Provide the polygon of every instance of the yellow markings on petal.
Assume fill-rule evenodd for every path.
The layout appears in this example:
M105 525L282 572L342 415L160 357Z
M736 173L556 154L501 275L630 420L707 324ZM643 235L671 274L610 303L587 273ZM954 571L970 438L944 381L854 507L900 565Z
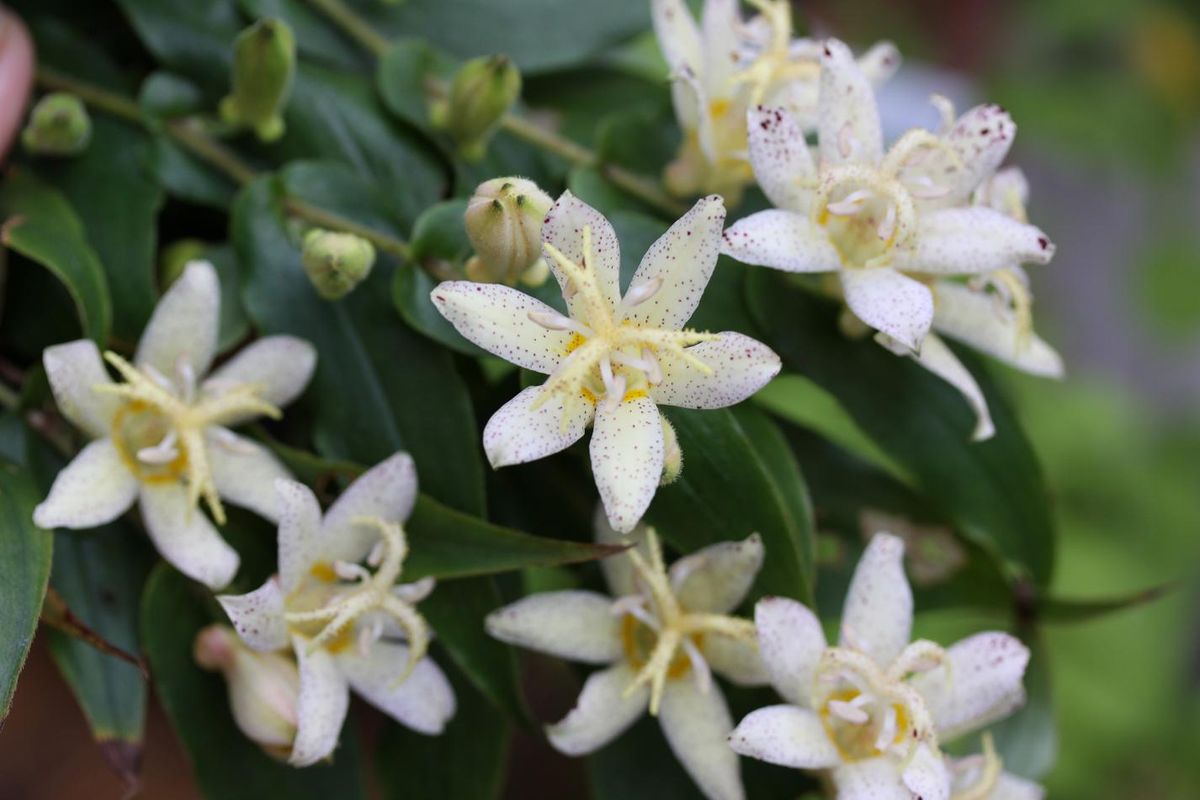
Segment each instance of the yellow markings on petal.
M724 97L712 100L709 104L709 112L711 116L717 119L723 118L729 112L731 105L730 101Z
M574 333L568 342L565 348L566 353L570 354L580 347L587 341L586 337L579 333Z
M331 583L335 582L339 579L330 562L315 562L310 569L310 575L315 578L324 582Z
M648 391L642 389L633 390L627 391L622 399L622 402L626 402L637 399L643 398L648 396Z

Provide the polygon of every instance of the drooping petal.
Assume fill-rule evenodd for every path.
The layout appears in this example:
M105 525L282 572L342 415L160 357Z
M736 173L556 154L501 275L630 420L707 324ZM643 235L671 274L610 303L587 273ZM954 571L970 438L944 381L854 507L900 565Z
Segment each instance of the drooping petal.
M841 644L868 654L882 667L887 667L910 641L913 604L912 592L903 570L904 545L902 540L890 534L879 532L874 535L858 562L848 590L843 611L840 640Z
M1034 782L1004 771L1000 776L988 800L1044 800L1046 792L1042 786Z
M163 558L185 575L215 590L225 587L236 573L239 563L239 555L222 537L201 510L189 503L186 489L179 483L143 484L140 495L140 508L147 532Z
M336 655L337 664L351 687L366 700L408 728L427 735L439 735L457 710L453 688L437 664L428 657L421 658L403 681L398 682L408 658L408 648L402 644L380 640L371 645L366 655L360 654L354 647Z
M533 594L489 614L485 622L487 632L494 637L508 643L556 656L586 663L611 663L622 656L621 617L612 613L612 599L594 592L582 590L565 590Z
M649 689L643 685L626 697L625 691L635 678L635 673L629 665L623 661L615 666L594 672L587 679L575 707L558 723L546 726L547 738L555 748L566 755L577 756L593 752L614 739L630 727L645 711L649 698Z
M839 270L842 265L841 258L822 228L814 224L807 216L779 209L770 209L752 214L737 221L723 233L722 252L741 262L791 272L825 272Z
M298 767L309 766L329 756L336 746L349 705L349 691L346 680L334 656L322 648L309 654L307 639L295 635L293 645L297 658L300 677L300 689L297 708L297 730L289 763Z
M1023 263L1046 264L1052 257L1056 248L1045 234L1036 227L1016 220L994 209L983 207L943 209L921 215L914 237L915 247L910 250L899 250L894 261L894 267L907 271L940 274L973 274L1011 267Z
M820 622L810 609L798 602L785 597L767 597L756 603L755 618L761 657L776 691L793 706L810 707L816 669L822 654L826 648L826 641Z
M257 387L259 397L277 407L286 406L302 393L312 377L317 357L315 348L305 340L290 336L278 335L262 338L241 350L238 354L214 371L203 384L205 389L218 392L225 386L249 384Z
M723 408L745 400L769 382L781 369L781 360L768 346L740 333L727 331L719 334L720 338L688 347L687 353L710 367L711 371L705 374L695 366L664 352L660 360L663 378L659 384L651 387L651 394L657 404L697 409Z
M661 423L657 406L651 398L643 396L623 400L611 409L602 403L597 411L590 446L590 457L595 481L610 523L617 532L630 532L642 516L653 498L661 477L664 454L664 443Z
M207 455L214 483L220 496L234 505L246 508L271 521L277 521L277 496L275 490L275 480L290 478L288 470L268 449L250 439L238 435L224 428L214 427L206 430Z
M551 373L568 353L568 346L575 334L570 330L552 330L536 322L530 315L562 316L557 311L539 300L516 289L504 285L469 281L448 281L437 285L430 295L435 307L465 338L491 353L521 367L546 374Z
M719 635L712 635L704 638L700 648L702 653L712 670L738 686L762 686L770 683L770 677L762 660L757 641L747 641Z
M822 49L818 120L818 144L820 161L825 166L854 162L876 165L882 156L882 134L879 113L871 82L855 60L848 46L835 39L827 39Z
M670 567L669 576L677 598L683 608L689 611L722 614L729 613L743 601L762 566L765 552L760 535L753 533L744 540L717 543L703 548L678 560Z
M596 541L601 544L619 545L634 542L637 550L647 561L651 558L648 541L645 532L645 526L640 525L628 533L620 533L612 528L602 505L598 504L593 515L593 525ZM632 595L638 591L632 561L626 553L621 553L601 559L599 563L612 597L618 597Z
M630 292L638 287L659 284L657 291L649 298L625 311L624 319L638 326L673 330L682 328L695 311L708 284L720 253L722 231L726 214L723 199L718 195L711 195L701 199L652 244L643 257L630 283Z
M60 412L75 425L93 438L105 437L111 431L113 417L122 402L112 394L96 391L96 387L112 384L112 380L104 367L97 346L90 340L79 340L49 347L43 352L43 362L51 389Z
M217 340L220 304L220 287L216 272L211 263L193 260L160 299L143 333L135 355L135 364L152 366L165 376L176 377L180 358L188 364L198 379L206 373L212 361Z
M901 58L898 48L890 41L881 41L872 46L869 50L861 55L857 60L860 69L874 87L878 87L887 81L896 71L900 65Z
M112 440L106 438L91 442L57 475L46 499L35 508L33 518L35 524L45 529L62 528L82 529L94 527L110 522L122 514L132 505L141 483L125 464Z
M944 191L936 197L917 201L925 207L946 208L961 205L979 185L992 176L1007 155L1016 133L1016 127L1010 115L996 104L985 104L973 108L961 115L944 137L950 153L934 152L920 168Z
M418 490L418 483L415 465L408 453L398 452L376 465L353 481L327 511L322 526L321 535L323 551L343 560L357 561L365 557L378 540L378 530L354 522L357 517L373 517L402 523L407 520L415 503Z
M730 736L729 745L737 754L796 769L825 769L837 766L841 760L835 745L831 742L818 715L810 710L790 705L775 705L756 710L744 718Z
M1022 681L1030 656L1028 648L1013 636L998 632L987 632L968 637L947 650L948 664L912 678L912 685L925 697L927 706L934 720L940 741L947 741L980 728L1009 714L1024 702L1025 696Z
M915 796L926 800L950 800L950 775L943 759L930 744L923 743L918 746L906 765L902 774L902 782Z
M290 640L284 615L286 611L283 594L276 578L270 578L258 589L243 595L221 595L217 597L241 639L253 649L266 652L278 650L288 646Z
M972 433L972 441L982 441L992 437L995 430L986 399L974 378L949 347L937 336L931 333L927 335L922 345L920 353L915 355L905 348L881 338L881 343L898 354L910 356L923 367L949 383L961 393L976 415L976 426Z
M533 461L558 452L572 445L582 437L592 419L595 406L583 398L573 403L564 419L564 406L560 395L548 397L539 407L533 408L543 387L527 387L493 414L484 429L483 446L493 468Z
M703 795L711 800L741 800L745 795L741 780L737 754L729 747L728 738L733 727L731 716L722 693L716 685L709 686L707 692L702 692L693 679L667 681L658 715L659 721L668 744Z
M293 480L278 480L275 484L278 527L278 566L282 590L286 593L293 591L313 566L319 562L331 560L324 551L321 530L321 509L316 497L308 487Z
M695 68L699 67L701 50L700 35L697 25L683 0L651 0L651 14L654 31L665 60L672 69L676 69L685 64Z
M800 124L785 108L758 106L749 111L747 116L749 159L759 186L776 208L801 214L808 212L816 177L816 170Z
M839 273L846 302L852 312L867 325L890 336L911 350L918 350L932 323L934 308L932 293L927 286L888 267L844 269Z
M1022 334L1017 317L998 307L995 298L957 283L941 281L934 285L935 305L933 328L1030 374L1056 378L1064 374L1062 358L1051 346L1031 331Z
M570 260L593 271L602 296L614 309L620 298L620 249L616 233L607 219L598 211L566 190L546 215L542 230L542 241L558 249ZM554 259L547 254L546 260L562 289L569 309L575 314L576 295L573 287ZM591 250L589 259L585 259L584 246L584 228L590 229Z
M838 800L914 800L913 795L903 783L899 768L899 761L889 757L875 758L846 763L836 767L833 772L833 779L838 791L837 796Z

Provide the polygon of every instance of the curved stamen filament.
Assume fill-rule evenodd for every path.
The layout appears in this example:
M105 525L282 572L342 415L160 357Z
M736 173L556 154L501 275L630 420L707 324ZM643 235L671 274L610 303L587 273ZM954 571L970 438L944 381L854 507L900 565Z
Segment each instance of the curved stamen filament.
M978 778L970 787L952 793L951 800L985 800L991 796L999 781L1002 771L1003 763L995 750L993 738L991 732L985 732L982 737L983 754L972 759L982 759L982 767Z

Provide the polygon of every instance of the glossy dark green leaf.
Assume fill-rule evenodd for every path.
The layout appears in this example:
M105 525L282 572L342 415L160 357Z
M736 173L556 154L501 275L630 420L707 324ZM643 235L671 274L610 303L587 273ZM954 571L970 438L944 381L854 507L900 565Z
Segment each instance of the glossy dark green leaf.
M1049 624L1086 622L1155 601L1170 593L1176 586L1172 584L1163 584L1124 596L1087 599L1058 597L1054 595L1034 598L1032 612L1039 623Z
M237 188L232 180L205 165L164 134L155 137L147 162L148 167L160 185L170 194L192 203L226 211L232 201Z
M193 661L193 641L199 630L216 619L201 587L192 583L163 563L152 571L141 600L141 635L159 699L190 759L200 789L208 800L245 800L268 797L307 798L365 798L351 723L346 724L333 764L297 769L272 759L242 734L232 718L225 681L219 674L202 670Z
M165 71L156 71L147 76L139 88L138 97L139 105L147 116L154 119L167 119L203 111L205 102L202 92L196 85L181 76Z
M957 391L910 360L895 357L869 339L854 341L842 337L837 325L837 306L797 287L784 276L758 269L748 277L749 303L769 345L782 356L786 368L802 373L836 397L864 433L911 474L916 486L930 497L969 538L1027 570L1040 584L1048 580L1053 568L1054 528L1040 465L1010 408L973 359L961 354L985 393L998 433L988 442L970 442L974 416Z
M62 194L25 172L16 172L8 175L0 189L0 214L5 220L0 236L5 246L42 265L65 285L75 304L85 334L103 347L107 341L111 324L112 306L104 271L94 249L89 244L82 222Z
M588 758L588 766L591 791L596 800L624 800L641 797L653 797L657 800L693 800L700 795L695 785L674 756L664 738L658 722L647 715L615 740Z
M234 39L246 23L238 12L235 0L191 0L182 3L171 0L116 0L120 7L148 50L165 65L200 83L209 94L221 93L228 89Z
M250 330L250 323L242 299L242 289L243 279L234 248L228 243L219 245L207 246L202 252L202 257L214 265L219 277L221 288L221 301L218 342L218 350L224 352L244 339Z

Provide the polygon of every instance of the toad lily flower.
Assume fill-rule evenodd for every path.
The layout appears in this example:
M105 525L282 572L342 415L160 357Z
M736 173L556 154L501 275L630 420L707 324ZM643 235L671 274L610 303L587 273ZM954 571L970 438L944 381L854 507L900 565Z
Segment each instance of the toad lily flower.
M682 0L651 0L652 17L658 42L671 70L673 104L684 138L678 157L667 169L665 179L670 191L684 197L704 192L721 194L735 204L752 176L747 160L745 114L751 105L767 103L785 106L810 128L815 127L820 44L808 39L793 40L790 0L748 0L760 13L743 23L738 0L705 0L699 26ZM860 68L877 85L891 76L899 62L899 54L890 43L880 43L859 59Z
M731 747L740 754L794 768L831 770L840 800L915 800L946 800L951 797L951 779L938 744L975 730L1009 713L1025 700L1021 681L1030 653L1015 637L995 632L974 635L945 650L925 639L909 643L912 620L912 594L902 568L903 543L894 536L878 533L871 541L857 566L844 606L839 645L827 646L819 621L808 608L785 598L765 598L755 608L761 655L775 688L788 704L763 708L748 715L731 735Z
M217 343L220 291L215 269L207 262L192 262L162 297L137 347L133 365L111 351L104 356L125 381L112 382L92 341L82 340L47 348L42 359L61 414L95 439L58 475L46 500L35 509L34 520L40 527L90 528L110 522L138 501L145 527L161 555L184 574L215 589L225 586L237 571L239 557L196 506L202 497L218 524L225 522L223 500L275 520L274 481L289 474L268 450L226 428L258 416L279 417L279 408L298 396L310 380L317 356L309 343L285 335L261 338L207 377Z
M583 755L599 749L630 727L647 709L658 718L671 749L709 800L738 800L744 797L736 757L725 743L733 724L726 703L711 675L714 670L739 685L762 685L767 679L756 650L753 623L727 614L742 602L763 562L763 547L757 534L743 541L716 544L678 560L667 571L654 530L639 528L635 535L636 547L600 562L614 599L590 591L572 590L534 594L492 613L485 622L489 633L502 641L580 662L609 665L589 676L575 708L561 721L546 728L551 744L566 755ZM597 516L598 540L616 542L621 538Z
M347 712L350 687L377 708L415 731L438 735L455 712L455 698L448 680L426 653L430 634L427 624L413 606L431 592L435 582L428 578L409 584L396 584L409 549L402 523L409 516L417 494L416 473L410 456L400 452L363 474L342 493L323 518L316 498L306 486L287 480L276 481L279 503L279 574L248 595L218 597L242 640L256 651L271 652L291 646L296 654L300 678L295 737L288 762L305 767L331 755Z
M469 341L519 366L549 375L544 385L527 388L495 413L484 428L483 443L493 468L530 461L561 451L582 437L588 425L595 422L590 447L592 468L607 516L615 529L628 533L647 509L662 478L667 451L675 438L658 404L708 410L732 405L752 395L779 371L780 359L766 346L737 332L703 333L682 328L694 312L715 267L725 211L720 197L703 198L648 249L623 297L619 290L620 253L614 229L600 213L566 192L549 211L542 229L545 257L562 290L569 316L513 288L465 281L443 282L430 293L435 306Z

